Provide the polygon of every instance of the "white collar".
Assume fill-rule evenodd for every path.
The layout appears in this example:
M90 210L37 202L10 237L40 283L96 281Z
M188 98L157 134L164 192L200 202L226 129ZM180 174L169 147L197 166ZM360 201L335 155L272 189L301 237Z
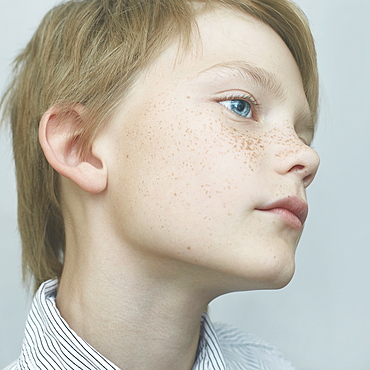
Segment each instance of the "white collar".
M120 369L103 356L75 333L61 316L56 306L56 296L58 285L57 279L44 282L40 287L35 295L26 326L25 337L20 358L18 364L22 368L29 369L40 368L107 369L119 370ZM217 335L208 315L204 313L201 318L201 328L196 360L192 370L214 369L221 370L226 370L224 357L222 353Z

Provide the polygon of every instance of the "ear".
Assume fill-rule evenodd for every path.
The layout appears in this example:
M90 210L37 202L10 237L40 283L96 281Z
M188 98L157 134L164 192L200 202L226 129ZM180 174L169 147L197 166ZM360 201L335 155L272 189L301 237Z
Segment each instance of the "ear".
M76 105L67 112L56 106L51 107L42 117L39 127L39 140L45 156L50 165L60 174L71 180L84 190L91 193L99 193L106 189L107 183L107 172L103 165L101 156L93 144L87 155L81 158L80 153L80 127L84 124L83 117L83 113L85 108L81 105Z

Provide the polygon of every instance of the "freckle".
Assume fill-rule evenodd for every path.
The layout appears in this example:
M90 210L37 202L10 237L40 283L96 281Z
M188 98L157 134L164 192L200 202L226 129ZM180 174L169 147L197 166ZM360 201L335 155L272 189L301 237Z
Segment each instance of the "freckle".
M190 96L185 97L188 99L190 99Z
M188 245L187 250L191 250L191 247L189 246Z
M126 155L126 158L129 158L129 155Z

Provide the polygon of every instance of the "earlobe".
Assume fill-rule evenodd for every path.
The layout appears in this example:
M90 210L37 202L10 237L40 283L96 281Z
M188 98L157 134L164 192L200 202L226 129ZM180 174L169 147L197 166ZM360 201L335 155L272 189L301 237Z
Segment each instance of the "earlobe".
M84 190L91 193L99 193L106 189L107 183L107 173L102 160L100 153L94 152L94 146L90 148L88 154L82 158L80 153L79 126L83 125L83 112L85 108L81 105L76 105L67 112L56 106L52 107L42 115L39 127L39 141L45 156L50 165L61 175L71 180Z

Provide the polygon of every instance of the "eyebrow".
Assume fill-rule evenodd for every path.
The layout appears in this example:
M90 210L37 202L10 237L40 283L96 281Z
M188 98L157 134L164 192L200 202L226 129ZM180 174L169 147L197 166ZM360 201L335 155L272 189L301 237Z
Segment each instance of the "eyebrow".
M286 96L286 91L282 84L277 80L274 74L262 68L257 67L244 61L231 61L229 62L223 62L219 63L200 71L198 75L201 75L210 72L215 72L221 75L226 74L233 76L239 76L244 79L249 79L256 85L261 87L266 91L272 93L275 97L281 101L285 100ZM312 114L309 109L305 109L298 115L297 119L300 123L302 125L308 129L314 131L315 127L314 118L313 120Z
M262 87L265 90L274 94L279 99L283 100L285 96L285 90L281 83L278 81L274 75L265 69L254 66L253 65L243 61L233 61L231 62L223 62L216 64L201 71L199 74L203 74L209 72L215 72L221 74L227 74L233 76L239 76L244 79L250 79L255 84Z

